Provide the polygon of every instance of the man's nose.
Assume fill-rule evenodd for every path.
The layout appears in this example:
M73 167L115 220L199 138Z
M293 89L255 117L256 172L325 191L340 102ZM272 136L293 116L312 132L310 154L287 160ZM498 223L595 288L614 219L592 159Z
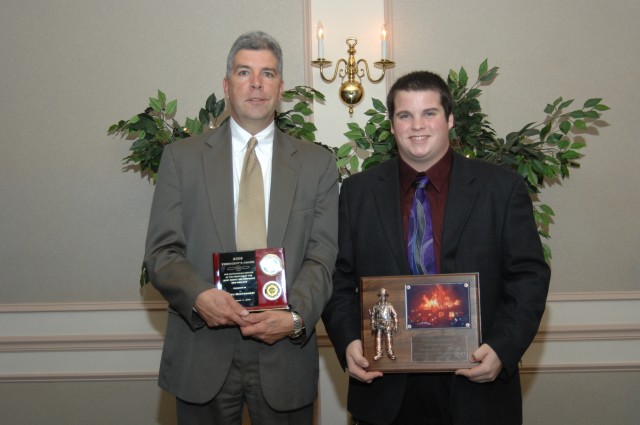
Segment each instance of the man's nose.
M262 79L260 75L252 77L251 82L251 88L256 89L262 88L263 84L262 83Z

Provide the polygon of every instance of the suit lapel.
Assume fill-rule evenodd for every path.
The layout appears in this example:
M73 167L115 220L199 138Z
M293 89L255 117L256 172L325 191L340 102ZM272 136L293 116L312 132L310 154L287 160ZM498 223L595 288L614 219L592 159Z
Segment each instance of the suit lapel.
M225 124L212 134L206 143L210 148L203 151L202 158L206 189L208 194L210 207L213 218L213 224L219 236L223 251L227 252L236 251L235 238L235 227L228 223L234 223L233 178L231 138L229 125Z
M378 180L377 184L372 185L368 190L372 191L379 217L378 223L381 223L380 227L373 228L372 231L377 232L379 228L383 228L388 245L397 264L401 274L411 274L408 266L401 212L399 189L399 180L398 159L392 159L376 167L378 171Z
M296 189L300 164L293 154L297 151L295 147L282 132L276 130L274 136L271 184L271 190L269 207L267 244L271 247L280 247L284 245L284 239Z
M473 208L477 194L477 189L474 183L475 177L467 165L468 160L454 153L453 158L453 164L445 214L441 255L442 259L442 273L449 273L455 270L455 260L456 248L466 222Z

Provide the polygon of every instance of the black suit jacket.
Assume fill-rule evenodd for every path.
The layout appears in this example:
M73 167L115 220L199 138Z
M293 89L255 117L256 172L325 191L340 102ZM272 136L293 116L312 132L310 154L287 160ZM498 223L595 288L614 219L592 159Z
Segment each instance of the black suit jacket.
M491 384L475 384L465 378L452 375L452 410L456 424L516 424L522 421L518 363L535 336L544 310L551 271L544 260L541 245L532 213L532 204L522 178L509 170L477 160L471 160L454 154L442 239L442 273L458 273L479 272L480 278L482 334L484 343L490 345L502 361L503 369L498 379ZM333 296L323 314L323 321L341 362L345 368L345 350L349 343L360 338L360 305L356 290L361 276L409 275L400 206L398 159L393 159L347 179L341 188L339 212L339 250L334 277ZM388 374L369 385L351 378L347 406L355 418L376 424L390 423L397 414L403 398L406 374Z

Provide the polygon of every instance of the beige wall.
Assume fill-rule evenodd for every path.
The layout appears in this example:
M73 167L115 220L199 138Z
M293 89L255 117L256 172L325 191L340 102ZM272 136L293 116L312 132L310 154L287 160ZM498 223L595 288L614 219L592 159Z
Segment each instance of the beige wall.
M153 291L139 292L137 282L153 186L134 172L120 170L130 143L106 135L107 125L141 111L159 87L178 102L178 119L196 115L210 91L220 94L226 54L234 38L244 30L263 29L281 41L285 55L285 81L287 88L304 82L303 1L218 1L118 0L99 2L26 0L0 3L0 142L3 146L0 164L0 307L33 303L113 303L157 299ZM500 135L543 117L543 105L559 96L583 101L588 97L603 97L611 109L597 135L588 135L582 169L574 170L571 178L544 191L541 198L557 211L556 225L552 226L552 292L589 292L623 293L640 291L640 231L635 218L640 196L636 174L640 145L635 140L640 97L634 92L640 61L639 32L640 4L635 0L608 3L596 1L476 1L392 0L393 59L397 62L395 77L419 67L443 73L464 65L472 76L484 57L501 68L499 77L485 92L481 101ZM1 320L35 325L26 330L0 325L0 411L14 423L76 424L95 413L101 418L91 423L174 423L172 399L157 389L153 380L160 340L141 352L134 335L155 336L157 323L115 343L103 340L111 333L126 333L127 321L115 322L127 313L107 312L81 329L67 323L58 330L38 331L40 313L11 313L9 307L0 310ZM544 321L554 336L540 339L534 358L545 362L545 373L524 373L525 424L632 424L639 418L640 359L617 358L609 344L629 343L618 352L633 353L640 336L640 321L628 306L626 316L610 321L598 311L578 308L574 317L563 317L558 329L558 313ZM329 347L322 348L321 402L328 403L336 416L322 415L322 424L346 423L344 381ZM11 382L2 366L15 362L41 382ZM76 342L60 344L45 337L69 332L82 334ZM638 306L639 296L634 294L629 302L604 302L612 312L618 304ZM76 366L102 375L64 376ZM60 368L49 382L44 372L50 364ZM569 337L566 330L578 327L583 336ZM68 364L57 364L70 350ZM334 91L318 85L324 93L334 97ZM557 359L569 359L569 364L553 365ZM97 338L90 329L103 325ZM48 346L42 353L28 350ZM347 122L344 109L338 115Z
M605 114L603 126L598 129L600 135L585 135L587 145L581 169L572 171L571 178L543 191L540 199L554 208L556 213L555 225L551 226L551 247L554 255L551 291L640 290L640 231L635 210L640 203L639 179L636 172L640 157L640 144L636 142L637 121L640 99L635 90L640 64L640 48L637 21L640 16L640 2L627 0L610 3L600 1L504 0L481 2L470 0L451 1L397 0L393 2L395 41L396 76L418 68L429 68L446 76L450 68L457 70L462 66L475 78L480 62L488 57L490 65L500 67L499 74L480 99L500 137L519 129L526 123L542 120L544 106L561 96L581 104L590 97L602 97L611 110Z
M301 2L281 0L268 3L242 0L230 2L199 0L180 2L165 0L61 1L53 2L29 0L23 2L3 1L0 19L0 105L2 154L0 158L0 236L0 303L75 301L137 300L141 297L136 284L144 251L144 241L153 186L133 172L121 172L121 161L131 144L106 135L107 126L142 111L159 88L171 99L178 99L178 119L183 122L186 116L195 117L212 91L223 97L221 81L226 69L226 55L235 37L248 30L263 29L281 41L285 57L285 82L288 88L304 82Z

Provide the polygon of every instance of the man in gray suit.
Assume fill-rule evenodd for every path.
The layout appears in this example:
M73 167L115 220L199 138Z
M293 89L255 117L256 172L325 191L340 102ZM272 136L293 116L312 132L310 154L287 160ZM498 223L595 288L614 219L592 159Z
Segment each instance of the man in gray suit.
M165 149L159 172L151 213L146 246L145 264L154 285L169 303L168 323L160 370L159 385L176 396L179 424L241 424L243 404L248 406L252 424L312 424L313 402L317 398L318 356L315 325L331 293L331 278L337 253L337 172L333 156L321 147L292 138L275 128L274 113L283 92L282 53L277 41L260 31L242 35L234 44L228 56L224 90L232 118L214 131L169 145ZM256 137L255 153L262 171L265 204L266 242L267 247L284 247L289 310L270 310L251 314L228 293L213 287L212 252L238 252L236 241L237 226L238 200L243 162L249 139Z

